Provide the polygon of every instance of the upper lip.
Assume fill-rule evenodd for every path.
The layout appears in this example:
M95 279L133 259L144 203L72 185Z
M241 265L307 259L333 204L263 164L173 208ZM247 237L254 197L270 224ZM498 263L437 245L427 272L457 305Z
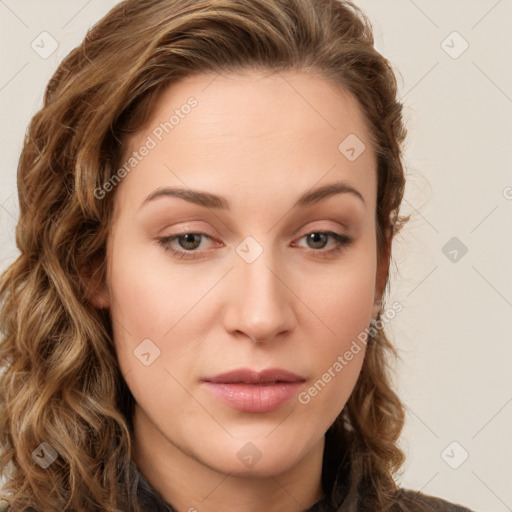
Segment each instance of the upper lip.
M204 378L204 381L215 383L239 383L254 384L278 382L302 382L306 380L304 378L292 372L279 368L271 368L260 371L247 368L240 368L213 376Z

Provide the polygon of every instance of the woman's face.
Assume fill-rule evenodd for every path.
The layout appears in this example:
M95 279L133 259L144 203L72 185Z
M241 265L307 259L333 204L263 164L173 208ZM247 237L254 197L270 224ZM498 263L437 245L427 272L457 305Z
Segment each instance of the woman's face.
M296 72L267 75L254 71L241 74L194 76L171 86L160 97L145 128L132 137L117 181L105 185L104 190L115 195L115 213L108 248L108 280L99 302L110 309L118 358L125 379L135 399L135 445L138 452L166 461L178 452L196 462L224 473L263 475L287 470L322 444L324 433L342 410L356 383L364 357L364 345L357 338L371 322L378 278L375 216L376 200L376 164L364 119L356 100L320 77ZM251 370L254 374L229 378L215 376L238 369ZM258 384L258 372L276 368L295 375L270 373ZM336 184L328 194L324 187Z

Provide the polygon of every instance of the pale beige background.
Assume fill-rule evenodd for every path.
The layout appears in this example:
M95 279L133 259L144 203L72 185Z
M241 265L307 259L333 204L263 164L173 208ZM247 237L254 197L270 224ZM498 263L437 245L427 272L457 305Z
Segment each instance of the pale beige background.
M409 182L403 211L414 213L411 222L395 244L394 255L399 272L394 272L389 303L398 300L405 307L388 328L403 356L397 372L400 393L410 412L401 443L409 456L400 479L402 485L458 502L479 511L512 511L512 330L511 326L512 308L512 73L510 65L512 42L512 2L508 0L449 1L435 0L354 0L367 12L374 26L377 47L399 71L400 93L405 102L409 136L405 154ZM16 164L27 124L41 104L44 87L61 59L83 38L87 29L118 2L111 0L0 0L0 36L2 43L0 74L1 142L0 199L0 271L18 255L13 239L17 214L16 193ZM44 60L31 47L31 42L46 30L59 44L55 52ZM458 238L459 247L443 249L452 236ZM449 466L459 464L466 452L470 455L456 470ZM467 247L467 253L461 257L460 243Z

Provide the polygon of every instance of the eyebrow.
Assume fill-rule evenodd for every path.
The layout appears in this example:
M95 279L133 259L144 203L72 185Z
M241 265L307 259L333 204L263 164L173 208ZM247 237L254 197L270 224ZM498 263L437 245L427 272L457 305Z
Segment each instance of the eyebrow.
M143 202L141 208L148 203L158 198L165 197L176 197L195 204L209 208L229 210L230 208L229 203L226 198L210 193L196 190L170 187L160 187L147 196ZM345 181L338 181L333 183L308 191L298 199L292 208L294 209L313 205L326 198L337 194L348 193L358 198L366 205L365 199L360 192L349 183Z

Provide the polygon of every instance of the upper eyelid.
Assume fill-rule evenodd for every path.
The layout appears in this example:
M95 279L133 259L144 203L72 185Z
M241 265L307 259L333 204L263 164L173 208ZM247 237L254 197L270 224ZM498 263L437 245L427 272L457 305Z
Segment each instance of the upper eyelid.
M202 230L203 228L186 227L184 228L178 228L178 231L162 236L168 238L174 236L180 236L193 233L197 234L201 234L209 237L214 239L219 237L216 235L208 233ZM318 228L310 228L304 231L302 236L306 236L304 235L315 232L331 232L336 233L342 235L348 235L346 232L338 233L335 228L331 227L320 227ZM339 228L343 231L349 231L352 229L345 223L340 222L340 220L328 219L324 219L322 220L337 223ZM294 236L298 236L302 229L300 230L294 230ZM233 230L229 229L228 230L231 236L233 234ZM312 221L307 223L309 224L312 222L322 222L320 221Z

